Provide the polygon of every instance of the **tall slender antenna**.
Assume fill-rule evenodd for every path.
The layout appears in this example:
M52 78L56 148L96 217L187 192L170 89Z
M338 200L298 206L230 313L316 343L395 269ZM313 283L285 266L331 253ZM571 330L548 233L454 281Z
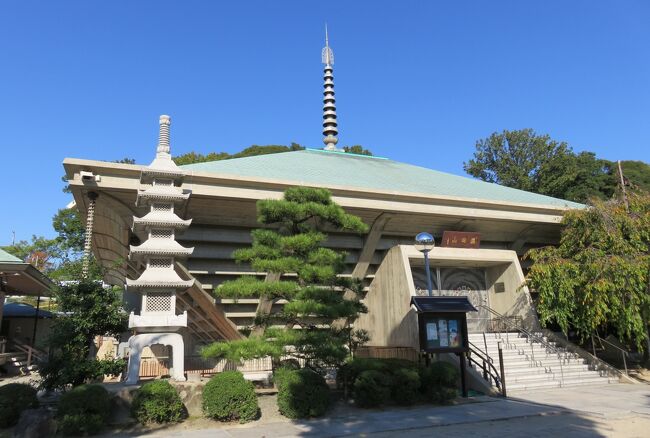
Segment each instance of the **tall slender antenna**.
M324 88L323 127L325 150L333 151L337 150L336 145L338 142L337 136L338 134L336 108L335 104L333 74L334 55L332 50L329 46L328 32L326 24L325 31L325 46L322 50L322 63L325 64L324 71Z

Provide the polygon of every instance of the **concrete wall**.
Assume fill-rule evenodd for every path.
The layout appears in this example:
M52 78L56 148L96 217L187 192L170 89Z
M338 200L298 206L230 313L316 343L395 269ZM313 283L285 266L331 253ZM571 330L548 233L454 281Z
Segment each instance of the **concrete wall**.
M486 270L488 286L489 299L490 307L497 312L506 316L521 316L525 326L529 328L537 328L539 324L532 304L532 300L528 289L524 284L525 279L517 258L510 263L490 267ZM504 283L505 292L496 292L495 283Z
M423 255L411 245L399 245L390 249L377 270L364 301L369 313L361 315L355 323L356 328L367 330L371 337L368 346L411 347L419 349L417 315L410 305L411 297L416 294L410 267L411 260L423 259ZM481 267L486 269L489 306L497 312L506 316L520 315L526 326L535 328L538 324L528 289L523 284L525 279L516 253L508 250L436 248L429 254L431 266ZM498 282L504 282L505 291L497 293L494 286Z
M407 260L401 246L394 246L386 255L378 270L366 296L365 303L368 308L368 314L362 314L355 324L355 328L367 330L370 335L368 346L393 346L418 348L419 344L416 312L410 308L410 300L414 287Z

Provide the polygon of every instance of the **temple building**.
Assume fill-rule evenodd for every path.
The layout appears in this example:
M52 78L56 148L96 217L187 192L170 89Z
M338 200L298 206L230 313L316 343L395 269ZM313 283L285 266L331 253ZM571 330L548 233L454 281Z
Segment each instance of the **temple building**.
M337 148L338 127L334 93L333 69L334 57L328 41L321 54L324 66L323 149L312 149L177 166L171 160L168 116L161 117L161 137L155 160L148 166L69 158L63 162L74 200L83 218L87 216L91 198L95 198L92 213L92 251L105 270L105 282L127 287L126 300L133 312L129 324L136 334L128 341L133 355L146 344L170 345L172 336L183 341L173 341L174 376L182 379L179 347L187 357L194 355L201 346L219 340L237 339L252 325L260 303L257 298L217 299L212 291L223 282L244 275L265 278L267 274L234 262L233 251L251 244L250 231L259 226L256 220L256 201L281 198L284 190L295 185L330 189L334 200L349 213L359 216L369 227L368 234L331 233L325 246L347 252L345 275L361 279L367 292L364 301L369 310L354 323L370 333L368 348L417 348L417 329L410 297L427 293L423 253L414 248L414 237L423 230L435 236L436 246L428 253L434 295L465 295L479 311L467 316L470 333L489 333L493 319L512 318L533 327L537 322L530 294L525 285L521 257L529 248L558 243L564 213L584 205L404 163L386 158L346 153ZM284 302L273 302L271 312L279 310Z

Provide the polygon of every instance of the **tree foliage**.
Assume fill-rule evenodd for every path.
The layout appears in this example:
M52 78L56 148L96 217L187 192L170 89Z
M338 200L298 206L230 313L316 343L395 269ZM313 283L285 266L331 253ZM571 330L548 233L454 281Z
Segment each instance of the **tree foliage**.
M279 145L252 145L237 153L233 154L225 152L211 152L207 154L201 154L192 151L172 158L177 165L184 165L204 162L215 161L269 154L302 150L306 148L298 143L293 143L289 146ZM343 150L348 153L367 155L372 155L372 152L360 145L355 145L351 146L344 146Z
M623 172L626 185L634 191L641 191L650 192L650 165L641 161L621 161L621 165Z
M362 155L367 155L371 156L373 155L371 151L367 149L360 145L354 145L352 146L344 146L343 148L344 152Z
M554 141L547 135L537 135L531 128L515 131L509 131L505 130L501 133L492 133L489 138L477 140L476 151L473 159L464 164L465 171L470 174L485 181L529 191L538 191L540 184L540 175L545 167L557 156L566 156L570 149L566 143Z
M226 152L212 152L204 155L193 151L179 156L173 157L174 162L178 165L185 165L189 164L238 158L261 155L301 150L306 149L297 143L293 143L289 146L279 145L264 145L266 146L254 145L250 146L239 152L234 154L230 154Z
M114 369L112 360L99 361L91 357L91 346L95 336L113 336L118 338L121 333L126 330L126 314L122 306L121 291L110 288L104 288L100 282L85 281L61 287L55 294L59 309L64 314L54 320L47 341L51 352L49 361L41 370L42 386L47 389L64 388L68 385L76 386L88 380L108 374L120 373L121 361Z
M599 159L591 152L574 153L567 143L555 141L546 134L540 135L531 129L524 129L491 134L488 138L477 140L474 158L463 164L467 173L482 180L528 191L578 202L586 202L591 198L608 199L614 194L617 181L613 162Z
M640 347L647 338L650 313L649 271L650 267L650 195L631 193L629 197L629 213L621 201L596 201L590 208L568 211L563 220L564 226L559 246L530 250L526 256L534 262L527 276L528 285L539 294L538 310L542 324L557 323L565 333L571 327L584 338L601 329L613 329L624 342L634 343Z
M85 237L85 228L77 209L61 209L53 216L52 225L58 236L52 239L34 235L30 242L23 240L2 248L26 262L31 264L54 280L80 280L82 273L82 255ZM91 257L88 279L97 280L102 278L102 269L95 259Z
M247 276L224 283L214 291L222 298L258 297L272 301L287 300L281 312L268 315L257 315L256 326L262 328L262 335L228 343L218 343L206 348L203 352L208 357L226 357L232 360L247 359L269 355L278 359L289 347L295 355L317 364L336 364L343 360L347 353L345 346L349 342L350 326L336 327L332 322L340 318L353 319L366 309L358 299L348 300L343 297L346 290L354 291L357 296L362 292L360 282L338 277L344 267L344 254L325 247L326 231L349 231L362 233L367 231L367 227L358 217L348 214L332 200L329 190L300 187L286 189L283 199L258 201L258 220L262 225L275 227L257 229L252 232L253 243L251 247L238 250L233 255L239 263L249 263L253 270L281 275L292 274L296 277L284 277L281 281L269 282Z

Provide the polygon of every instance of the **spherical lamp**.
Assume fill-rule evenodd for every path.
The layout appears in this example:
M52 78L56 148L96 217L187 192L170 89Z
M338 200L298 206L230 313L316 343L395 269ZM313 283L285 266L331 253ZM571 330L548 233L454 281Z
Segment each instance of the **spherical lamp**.
M433 296L432 290L432 286L430 270L428 254L435 246L435 242L433 236L430 234L425 232L421 232L416 235L415 241L415 246L418 251L422 252L424 256L424 260L426 275L427 284L429 296Z

